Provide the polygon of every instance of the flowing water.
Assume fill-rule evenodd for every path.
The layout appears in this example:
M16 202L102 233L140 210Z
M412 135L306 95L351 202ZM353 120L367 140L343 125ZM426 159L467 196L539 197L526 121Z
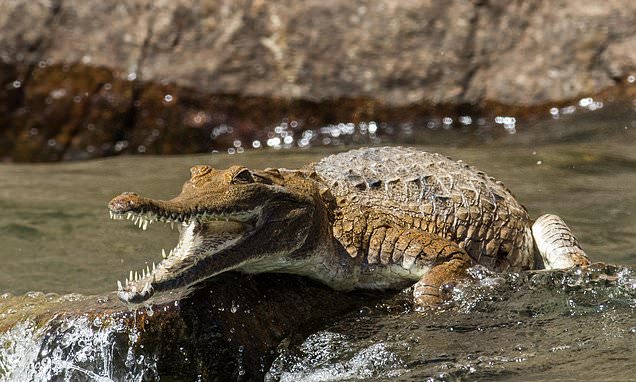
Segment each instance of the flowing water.
M0 323L11 314L6 301L30 291L89 294L102 294L114 290L116 280L158 258L162 248L173 248L178 234L167 227L151 225L147 233L108 218L106 204L111 197L125 190L156 198L168 198L178 193L191 165L205 163L221 169L237 163L255 168L274 167L294 168L355 145L406 144L460 159L505 182L534 218L544 213L558 213L571 227L592 260L622 265L588 271L548 272L495 275L477 267L470 282L455 290L453 298L440 312L413 312L404 294L378 305L366 306L299 341L284 343L266 378L273 381L396 380L636 380L636 114L631 105L620 105L593 111L552 110L552 117L523 124L508 116L491 122L468 119L431 121L397 126L386 124L333 125L310 133L275 130L269 149L240 150L230 149L230 153L167 157L135 156L62 164L0 164L0 295ZM100 381L157 378L152 362L132 357L128 365L135 375L112 371L108 349L111 332L102 330L99 336L92 335L86 323L76 323L74 357L47 357L47 366L35 361L41 349L69 348L58 344L45 344L28 318L0 335L0 380L65 380L77 378ZM82 364L82 374L72 374Z

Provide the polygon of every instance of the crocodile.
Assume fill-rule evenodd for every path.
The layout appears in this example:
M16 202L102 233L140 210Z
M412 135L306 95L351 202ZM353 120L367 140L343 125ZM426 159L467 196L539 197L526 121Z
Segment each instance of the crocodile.
M454 284L465 278L470 267L479 264L495 271L515 271L586 266L590 263L568 226L557 215L544 215L533 222L525 209L502 183L461 161L454 161L440 154L423 152L413 148L381 147L358 149L330 156L299 169L275 169L253 170L237 165L221 171L206 165L194 166L179 195L170 200L155 200L127 192L113 198L109 204L110 217L119 220L127 219L145 230L149 224L158 221L179 226L180 234L177 246L167 254L162 250L162 261L138 272L130 272L124 282L118 281L118 297L128 303L143 303L159 292L195 288L201 281L230 270L251 274L269 272L289 273L309 277L338 290L369 289L401 289L413 286L413 298L417 307L435 306L443 301Z

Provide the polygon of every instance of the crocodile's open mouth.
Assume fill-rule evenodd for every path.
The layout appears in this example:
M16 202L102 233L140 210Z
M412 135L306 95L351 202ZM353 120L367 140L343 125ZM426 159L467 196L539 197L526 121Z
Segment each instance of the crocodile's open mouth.
M140 200L146 203L110 203L109 208L111 218L117 220L131 220L135 225L144 230L151 224L158 221L177 227L180 232L178 244L168 252L162 250L162 260L158 263L153 262L144 269L129 272L123 281L117 281L118 295L122 300L132 303L138 303L146 301L155 293L189 286L201 280L200 274L212 276L209 269L210 257L242 241L255 231L261 212L261 208L243 211L234 211L223 213L213 211L197 210L193 213L172 211L151 200L140 198L133 194L129 194L124 197ZM225 266L224 271L232 266Z
M312 192L309 197L302 192L307 186L303 183L293 183L291 187L283 187L284 176L277 170L252 171L242 166L232 166L226 170L216 170L206 164L190 168L191 178L183 184L180 194L169 200L144 198L134 193L122 193L114 198L107 204L112 218L118 220L128 219L144 230L151 224L158 221L177 226L180 230L179 242L176 247L168 252L162 250L163 259L157 264L152 262L142 270L130 271L124 282L118 281L118 296L128 303L142 303L158 292L189 291L202 281L229 270L237 270L249 273L255 269L262 270L265 263L268 270L278 270L285 265L271 259L284 253L292 253L303 245L313 221L314 204ZM171 297L181 298L184 294L180 294Z

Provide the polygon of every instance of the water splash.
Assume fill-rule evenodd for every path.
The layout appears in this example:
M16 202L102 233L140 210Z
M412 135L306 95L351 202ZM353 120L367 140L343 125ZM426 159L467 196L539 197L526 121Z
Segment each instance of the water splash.
M105 324L101 319L89 320L86 316L72 319L65 319L39 327L32 321L21 322L0 336L0 381L49 381L53 380L70 381L94 381L101 382L125 380L130 381L139 381L159 378L155 360L145 355L135 353L132 343L126 343L122 346L121 336L127 333L128 329L122 320L115 319ZM126 367L121 366L122 358L126 358Z
M373 378L386 378L395 377L400 374L403 363L396 354L389 350L384 343L375 343L357 350L351 343L347 336L327 331L323 331L310 336L300 345L299 352L295 354L289 351L282 351L281 355L276 359L265 380L270 381L293 382L298 380L313 382L340 381L357 380Z
M497 273L480 266L473 267L469 271L470 280L454 289L452 298L448 305L464 313L494 309L496 305L508 308L523 297L535 296L534 309L550 309L557 303L562 314L577 315L601 313L611 306L627 307L632 309L636 308L636 273L631 267L596 264L587 269L577 268L561 270L514 273Z

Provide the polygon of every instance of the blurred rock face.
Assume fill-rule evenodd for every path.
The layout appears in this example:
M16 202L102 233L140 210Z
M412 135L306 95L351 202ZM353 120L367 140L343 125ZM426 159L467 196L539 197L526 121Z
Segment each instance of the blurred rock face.
M270 122L287 115L312 116L318 122L339 117L349 120L386 114L388 109L417 107L418 111L469 105L480 110L492 105L530 107L569 100L620 84L636 71L636 58L631 48L636 45L636 3L626 0L599 2L572 0L562 2L456 1L381 1L355 2L331 0L297 2L287 1L100 1L56 0L37 2L19 0L0 2L0 123L13 129L2 134L1 157L19 160L49 160L76 159L127 152L175 153L208 150L218 144L209 140L212 128L231 121L248 135ZM336 111L324 111L323 103Z

